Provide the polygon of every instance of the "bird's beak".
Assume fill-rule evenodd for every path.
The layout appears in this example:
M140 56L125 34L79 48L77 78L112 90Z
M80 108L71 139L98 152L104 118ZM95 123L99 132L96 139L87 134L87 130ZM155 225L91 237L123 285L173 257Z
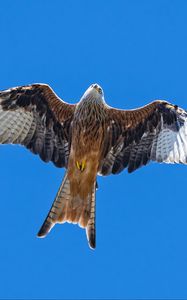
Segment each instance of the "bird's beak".
M99 87L96 83L93 87L98 93L99 91Z
M95 88L98 93L99 91L99 87L97 86L95 87L93 88Z

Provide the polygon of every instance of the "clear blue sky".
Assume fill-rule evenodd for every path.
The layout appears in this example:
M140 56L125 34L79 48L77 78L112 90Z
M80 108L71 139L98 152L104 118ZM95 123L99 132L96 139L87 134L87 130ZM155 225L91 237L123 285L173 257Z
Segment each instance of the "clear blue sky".
M80 298L187 298L187 194L185 189L187 185L187 166L151 164L130 175L125 171L119 175L99 179L99 189L97 193L97 248L95 252L88 248L84 231L77 226L67 224L57 225L46 239L37 239L36 235L51 205L64 173L62 169L55 168L51 163L46 164L23 148L16 146L0 146L1 221L0 236L0 298ZM169 0L128 0L116 0L112 1L100 0L88 1L84 0L50 0L15 1L5 0L1 2L0 33L1 42L0 53L0 89L37 82L47 83L66 101L77 102L87 87L92 83L97 82L103 87L107 102L112 106L123 108L132 108L143 105L155 99L166 99L187 109L187 1Z

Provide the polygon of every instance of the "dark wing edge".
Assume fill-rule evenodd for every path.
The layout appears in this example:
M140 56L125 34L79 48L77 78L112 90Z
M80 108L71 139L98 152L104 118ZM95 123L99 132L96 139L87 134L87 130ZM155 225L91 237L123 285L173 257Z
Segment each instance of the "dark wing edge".
M46 162L52 161L57 167L66 167L69 154L71 135L71 122L76 105L66 103L59 98L47 84L33 84L32 85L22 86L8 89L0 92L0 144L19 144L24 146L30 150L35 154L39 154L41 159Z
M178 163L187 164L187 112L177 106L161 100L157 100L141 108L133 110L120 110L109 108L108 111L109 120L107 133L105 139L101 162L98 174L103 175L116 174L120 173L123 169L127 168L129 173L152 161L170 163Z

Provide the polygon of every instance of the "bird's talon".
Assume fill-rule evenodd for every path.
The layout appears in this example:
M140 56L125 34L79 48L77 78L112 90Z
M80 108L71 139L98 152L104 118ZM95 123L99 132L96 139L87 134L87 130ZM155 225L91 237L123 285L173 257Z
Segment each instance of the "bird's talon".
M86 164L85 160L83 160L81 166L81 171L84 171Z
M85 160L83 160L80 164L77 160L76 162L76 165L78 169L82 172L84 171L86 164Z
M77 168L80 170L80 166L78 160L76 163Z

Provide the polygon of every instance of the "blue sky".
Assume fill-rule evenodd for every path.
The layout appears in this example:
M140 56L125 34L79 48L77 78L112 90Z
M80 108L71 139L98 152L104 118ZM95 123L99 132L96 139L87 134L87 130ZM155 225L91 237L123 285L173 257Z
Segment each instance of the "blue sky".
M65 171L55 168L51 163L46 164L23 148L16 146L0 146L1 219L0 238L0 298L55 298L59 299L106 298L132 299L137 298L187 298L187 200L185 188L187 183L187 170L186 166L152 164L129 175L126 171L117 176L99 178L99 189L97 193L97 248L95 252L88 248L84 230L69 224L57 225L46 239L37 239L36 235L50 207ZM103 86L106 100L112 107L131 108L141 106L155 99L166 99L187 109L187 1L169 0L128 0L103 1L69 0L48 0L16 1L4 0L1 4L0 31L1 42L0 53L0 63L1 71L0 89L37 82L48 83L65 101L77 102L90 84L96 82Z

